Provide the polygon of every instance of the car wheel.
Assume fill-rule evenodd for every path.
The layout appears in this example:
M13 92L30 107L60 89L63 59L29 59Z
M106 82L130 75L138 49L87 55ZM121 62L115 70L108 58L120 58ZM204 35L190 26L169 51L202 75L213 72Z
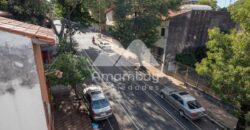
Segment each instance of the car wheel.
M162 92L160 95L161 98L165 99L165 96Z
M183 117L185 116L184 112L181 110L179 110L179 115Z

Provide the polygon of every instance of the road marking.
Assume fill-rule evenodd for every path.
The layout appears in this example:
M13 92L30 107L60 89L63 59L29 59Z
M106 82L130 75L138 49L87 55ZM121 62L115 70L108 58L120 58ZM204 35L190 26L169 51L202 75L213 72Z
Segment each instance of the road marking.
M185 118L190 122L196 127L200 130L202 130L200 127L191 120L189 118ZM167 100L165 99L162 100L166 101L169 105L170 103L170 106L176 110L177 110L177 108ZM160 97L160 94L156 93L158 92L153 91L154 93Z
M111 128L111 130L114 130L108 118L107 120Z
M182 123L177 119L172 116L169 111L165 108L157 101L155 100L157 99L155 99L147 92L143 90L144 93L152 100L163 110L174 120L176 120L174 121L184 129L187 130L188 128Z
M122 107L124 111L127 115L132 123L136 128L138 130L140 130L137 125L137 123L136 125L132 118L128 113L125 108L124 108L122 104L121 105L119 101L118 104ZM82 51L85 53L89 60L91 60L93 63L93 61L89 56L85 50ZM100 73L103 73L99 70L100 69L94 66L91 67L96 70ZM101 83L105 84L106 87L106 84L104 83L106 82L103 82ZM97 84L99 83L95 80L95 81Z
M202 130L202 128L201 128L195 123L190 119L188 118L186 118L189 122L193 124L197 129ZM163 99L169 103L167 104L169 104L175 109L177 108L170 103L170 102L165 99ZM212 122L213 122L213 120L209 117L208 116L208 115L205 116L209 118L208 119ZM217 125L222 128L225 128L223 127L220 125L218 125L220 124L214 121L216 123L216 125ZM128 71L131 71L127 68L125 67L121 67L124 68ZM159 96L160 96L157 92L153 91L153 92ZM145 81L141 81L145 84L148 85ZM165 86L163 84L159 82L160 85ZM118 66L117 68L122 71ZM144 71L144 73L148 73L146 72ZM132 64L131 62L130 64Z
M137 120L133 115L132 113L131 115L131 113L127 106L125 105L120 104L125 108L126 108L128 114L133 116L130 117L134 117L132 118L136 121L140 128L144 128L140 121ZM124 102L124 104L125 104L125 103Z
M150 97L144 90L143 92L152 100L159 106L160 106L160 108L166 112L174 121L184 129L187 130L187 129L184 124L183 124L177 119L171 115L169 111L165 108L163 108L161 104L154 99L152 98L154 97ZM124 71L122 70L118 67L117 67L120 71ZM140 85L136 82L135 84L138 85ZM142 82L146 84L148 83ZM126 70L128 70L127 67ZM124 66L123 68L125 68Z
M164 109L165 108L167 110L167 114L173 119L181 126L184 128L185 126L185 130L186 129L185 125L182 123L176 118L170 114L170 113L164 106L164 108L163 108L162 104L161 106L159 102L157 103L154 101L156 100L158 100L153 97L150 98L154 98L155 100L152 100L158 105L164 110ZM202 130L200 127L191 120L187 118L189 122L191 122L197 129ZM169 104L174 108L176 109L176 107L173 107L173 105L172 104L168 102L168 104ZM148 85L145 81L141 81L145 84ZM144 92L146 91L141 90L148 96L150 96L146 93ZM129 71L131 71L125 67L122 68L124 68ZM118 66L117 68L122 71ZM140 85L137 83L136 81L136 85ZM158 95L155 91L152 92L156 93ZM162 85L161 82L160 84Z
M133 121L132 116L129 115L129 114L124 107L120 102L117 103L121 106L121 107L125 112L128 116L130 120L134 125L136 127L137 130L140 130L140 128L138 128L137 124L135 124L135 122ZM135 120L138 121L135 119ZM133 116L134 117L134 116ZM138 123L138 122L137 123ZM142 127L141 128L142 128Z

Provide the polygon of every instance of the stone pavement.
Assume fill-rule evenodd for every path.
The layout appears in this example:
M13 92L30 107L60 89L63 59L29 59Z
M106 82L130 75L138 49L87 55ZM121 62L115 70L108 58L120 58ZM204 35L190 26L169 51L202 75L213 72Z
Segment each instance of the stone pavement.
M148 73L149 73L160 78L161 80L159 81L163 84L166 84L166 81L171 81L171 82L176 88L184 90L189 91L189 93L193 93L191 94L197 98L197 99L201 104L207 111L207 115L216 122L217 122L230 129L234 129L236 125L238 119L229 113L221 107L203 97L204 96L197 91L191 88L187 88L184 84L185 83L181 81L160 71L160 70L155 67L150 65L146 65L145 67L147 68ZM127 51L121 46L119 42L111 38L106 36L107 37L97 38L97 40L102 41L107 41L111 43L112 45L112 50L116 53L122 55L120 54L124 54L124 51ZM126 56L128 57L132 57L134 55L127 52L126 52Z
M91 120L90 120L88 115L84 108L83 103L76 101L75 98L74 94L71 92L63 90L57 90L55 91L57 92L53 91L53 98L55 102L54 109L54 120L55 130L92 130L91 125ZM82 107L80 107L82 111L77 111L76 109L79 102L81 106Z

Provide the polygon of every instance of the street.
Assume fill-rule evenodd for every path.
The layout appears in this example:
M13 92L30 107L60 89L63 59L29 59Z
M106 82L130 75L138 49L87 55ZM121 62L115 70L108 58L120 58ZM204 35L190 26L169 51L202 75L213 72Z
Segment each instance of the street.
M167 101L163 99L159 96L159 90L165 86L160 83L152 81L154 80L146 81L141 80L137 81L132 81L128 79L120 81L116 81L109 79L99 83L100 83L106 95L109 99L114 113L114 116L106 120L97 122L101 128L101 130L167 130L211 130L222 129L221 127L215 124L206 117L203 117L202 119L194 121L181 117L176 109ZM118 54L104 52L97 46L92 44L92 34L86 34L79 34L75 36L75 38L79 44L79 51L93 63L98 56L99 55L105 53L105 55L109 56L108 60L112 62L114 55ZM93 68L97 73L102 74L109 74L113 75L122 74L120 75L129 74L142 73L147 74L146 72L138 71L132 66L129 67L125 66L93 66Z

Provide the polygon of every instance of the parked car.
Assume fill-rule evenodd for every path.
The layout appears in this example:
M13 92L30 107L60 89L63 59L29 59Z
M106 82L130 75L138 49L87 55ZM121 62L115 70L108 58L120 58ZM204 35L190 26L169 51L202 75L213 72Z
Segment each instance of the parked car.
M192 119L190 120L195 120L200 118L204 116L205 114L205 110L199 103L195 98L188 93L187 92L177 91L169 87L166 87L160 91L160 93L161 97L168 100L172 104L173 104L178 111L180 115Z
M86 99L90 114L92 119L96 121L101 120L103 120L109 118L113 113L110 105L108 100L105 96L100 86L98 86L92 85L94 86L87 87L87 88L83 90L85 98Z
M100 48L104 50L111 50L111 46L110 43L106 42L100 42L99 45Z

